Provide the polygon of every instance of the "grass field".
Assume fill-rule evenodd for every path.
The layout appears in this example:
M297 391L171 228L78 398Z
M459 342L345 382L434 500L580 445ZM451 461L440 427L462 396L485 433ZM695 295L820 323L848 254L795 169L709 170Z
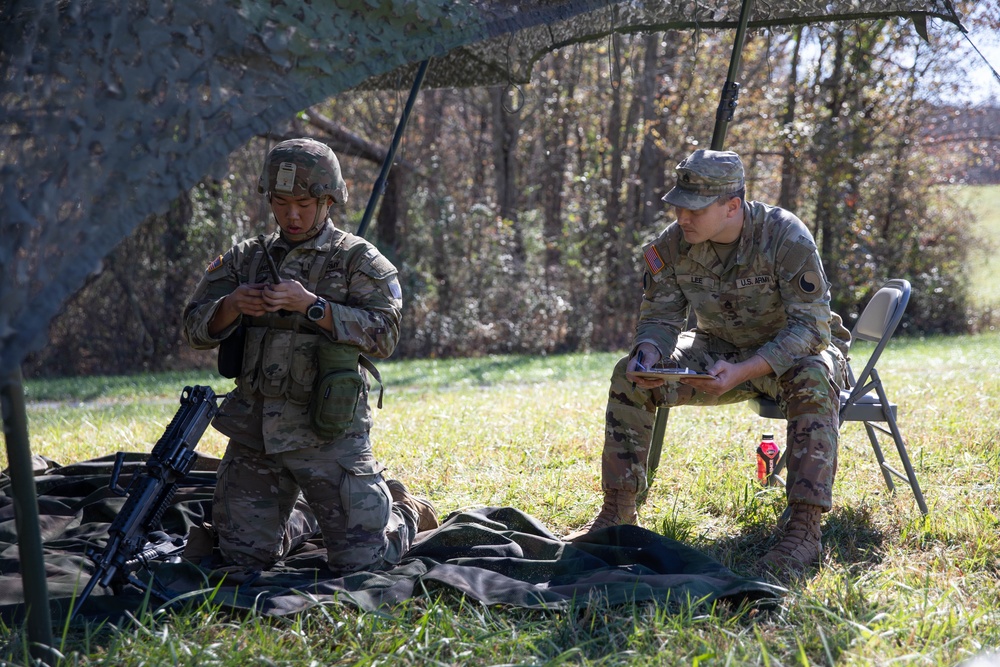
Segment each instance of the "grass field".
M71 630L62 648L70 664L272 665L276 664L449 665L669 664L684 665L950 665L1000 647L1000 430L1000 333L951 338L898 339L883 358L882 378L900 407L899 420L930 507L930 516L922 518L908 489L888 495L860 424L844 425L834 510L824 517L825 562L815 575L791 588L777 611L752 616L726 607L665 609L651 605L591 609L584 612L538 612L487 606L447 593L416 598L394 610L374 615L335 605L288 620L229 618L217 610L202 609L169 618L142 616L118 629ZM434 501L441 515L466 506L509 505L530 513L559 535L587 521L599 508L599 459L608 376L617 354L593 354L543 358L499 357L472 360L391 362L380 365L388 384L385 409L377 414L373 438L378 454L394 476ZM752 452L763 429L783 430L739 405L708 409L680 408L671 413L659 477L640 516L643 527L684 539L740 572L759 556L783 501L781 492L756 485ZM177 375L27 382L32 450L61 462L76 461L121 450L148 451L176 409L178 392L186 384L210 384L220 393L229 385L214 375ZM198 449L221 456L224 438L210 429ZM0 657L17 662L23 648L16 628L13 641L3 646Z

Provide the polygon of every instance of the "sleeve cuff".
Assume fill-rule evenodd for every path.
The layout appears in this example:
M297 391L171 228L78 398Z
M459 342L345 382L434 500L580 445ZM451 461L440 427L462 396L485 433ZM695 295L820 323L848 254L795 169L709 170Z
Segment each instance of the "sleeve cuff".
M242 322L242 314L237 317L231 324L214 336L209 333L209 325L222 303L223 297L212 303L203 305L200 309L201 313L192 313L197 324L192 329L193 334L191 344L198 349L213 348L231 335Z
M778 348L771 343L767 343L759 349L756 353L766 361L772 369L776 377L783 375L794 363L794 359L789 358L788 355L782 354Z

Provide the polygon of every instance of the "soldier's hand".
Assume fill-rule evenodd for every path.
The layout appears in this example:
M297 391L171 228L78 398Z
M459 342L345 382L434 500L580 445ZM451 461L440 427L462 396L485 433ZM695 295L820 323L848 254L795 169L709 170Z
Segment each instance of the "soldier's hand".
M316 300L316 295L310 292L300 282L290 279L283 279L281 283L264 285L263 300L265 309L270 312L276 312L282 310L294 312L305 313Z
M635 353L629 361L626 371L626 378L638 386L647 389L651 389L663 385L665 381L663 378L645 378L634 375L635 371L640 370L644 370L652 367L660 361L660 354L656 347L647 343L643 343L636 349Z
M678 380L680 383L689 385L701 392L714 396L721 396L738 383L730 385L726 379L723 379L724 371L719 370L719 364L728 362L717 362L713 367L706 372L717 376L713 379L697 378L682 378Z
M263 316L266 312L263 294L264 285L256 283L240 284L233 292L226 297L227 305L232 307L241 314L252 316Z
M708 369L708 373L714 375L716 379L684 379L680 381L694 387L700 391L715 396L720 396L737 386L752 379L768 374L772 369L762 357L755 355L749 359L736 364L723 360L718 360Z

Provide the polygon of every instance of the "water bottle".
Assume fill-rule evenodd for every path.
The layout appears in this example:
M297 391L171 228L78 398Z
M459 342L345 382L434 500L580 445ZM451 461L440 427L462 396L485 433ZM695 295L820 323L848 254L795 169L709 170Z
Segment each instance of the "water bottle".
M767 485L774 470L780 455L780 451L773 438L773 433L764 433L760 443L756 451L757 455L757 477L759 482L763 485Z

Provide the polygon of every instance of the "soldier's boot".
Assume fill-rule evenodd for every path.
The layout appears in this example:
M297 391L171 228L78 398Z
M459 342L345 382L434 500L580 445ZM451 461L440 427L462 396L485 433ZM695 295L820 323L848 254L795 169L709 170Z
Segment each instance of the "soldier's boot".
M819 563L822 551L820 521L821 523L822 507L800 503L790 505L790 515L783 528L781 540L766 554L758 562L760 571L769 572L780 577L784 575L800 575L809 568Z
M385 484L389 487L390 494L394 502L399 503L411 509L417 517L417 525L418 533L439 528L439 523L434 505L427 499L410 494L402 482L395 480L387 480Z
M204 521L201 525L193 525L189 530L184 550L182 553L183 558L196 562L212 555L217 544L218 538L211 524Z
M636 502L636 494L622 490L608 489L604 493L604 502L601 510L597 516L579 529L565 536L564 541L574 541L600 529L620 525L637 525L638 521Z

